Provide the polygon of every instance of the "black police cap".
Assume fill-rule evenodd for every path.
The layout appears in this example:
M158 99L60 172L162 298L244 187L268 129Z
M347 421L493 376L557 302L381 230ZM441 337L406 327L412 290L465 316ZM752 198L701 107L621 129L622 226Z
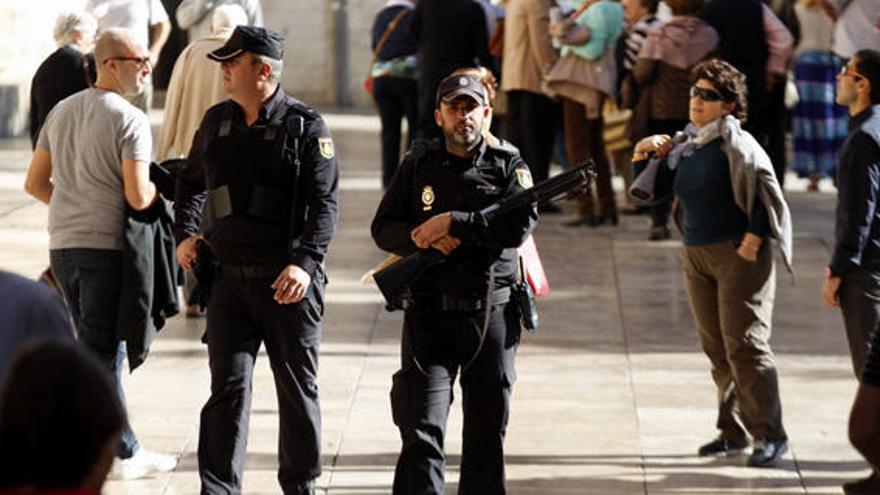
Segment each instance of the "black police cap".
M481 105L486 105L488 100L483 83L477 78L471 75L451 75L442 80L438 87L435 104L438 108L441 102L450 103L457 97L463 95L469 96Z
M262 27L250 26L237 26L228 40L223 46L207 55L210 59L220 62L229 61L247 52L268 57L277 60L283 60L283 43L284 39L280 34Z

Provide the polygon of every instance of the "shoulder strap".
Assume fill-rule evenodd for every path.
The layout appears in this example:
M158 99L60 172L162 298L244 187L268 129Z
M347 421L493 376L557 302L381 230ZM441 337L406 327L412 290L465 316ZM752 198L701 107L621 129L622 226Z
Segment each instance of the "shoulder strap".
M411 9L404 7L391 21L386 28L383 34L378 41L373 53L373 58L370 66L374 65L378 57L378 56L391 34L396 28L403 16Z
M294 110L295 106L291 105L287 110L284 122L285 132L285 138L282 144L282 159L284 156L284 149L287 148L288 143L292 140L293 163L292 163L290 187L291 195L291 203L288 224L288 232L286 244L286 248L289 260L293 259L294 240L293 237L295 235L297 226L297 197L301 166L301 140L305 133L305 119L300 113Z

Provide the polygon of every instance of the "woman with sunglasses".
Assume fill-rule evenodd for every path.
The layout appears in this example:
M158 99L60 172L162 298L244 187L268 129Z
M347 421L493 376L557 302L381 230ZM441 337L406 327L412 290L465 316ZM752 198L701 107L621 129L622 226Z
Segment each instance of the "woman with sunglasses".
M787 449L787 436L783 427L775 359L769 344L776 278L773 255L767 239L776 238L787 266L791 264L791 217L769 158L754 138L740 127L746 116L746 77L726 62L713 58L694 67L689 97L689 125L672 139L667 135L654 135L637 142L633 162L640 173L629 192L636 198L649 202L674 196L682 211L683 263L689 300L703 350L711 362L712 374L718 393L718 437L699 448L700 456L730 456L746 450L752 437L752 453L746 464L761 467L773 466Z

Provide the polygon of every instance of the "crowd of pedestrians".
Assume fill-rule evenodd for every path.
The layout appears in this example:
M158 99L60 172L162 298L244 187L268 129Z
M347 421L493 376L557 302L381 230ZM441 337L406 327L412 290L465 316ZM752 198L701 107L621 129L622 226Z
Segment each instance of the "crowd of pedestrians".
M505 493L504 441L515 375L515 354L526 313L525 272L517 250L543 215L573 210L566 227L618 226L621 214L650 214L650 241L670 239L672 219L681 232L684 279L700 344L709 360L718 398L717 435L695 449L700 456L728 456L750 449L747 466L774 467L788 448L770 334L776 287L775 245L787 270L792 268L792 222L783 187L788 168L808 179L808 191L830 176L838 189L834 251L821 292L827 305L842 308L855 373L860 382L850 421L850 440L875 470L870 477L843 485L846 494L880 493L880 210L880 0L386 0L371 28L372 61L367 82L381 121L383 196L370 230L378 247L402 258L431 250L445 261L428 266L394 304L404 310L400 369L393 377L391 414L402 440L393 489L396 494L444 493L444 437L453 381L460 376L465 411L460 492ZM177 310L178 267L198 274L202 304L206 306L211 395L201 412L198 463L203 493L241 493L250 408L250 383L258 349L265 344L279 399L279 485L284 493L312 495L321 469L321 418L317 382L327 251L338 221L339 165L330 131L316 110L286 94L279 81L284 67L283 36L264 27L259 1L183 1L172 14L191 40L174 64L156 153L146 111L151 105L151 74L171 29L168 13L158 0L89 0L84 11L61 14L53 31L59 47L38 69L32 82L30 134L34 151L24 187L48 207L51 269L61 295L0 272L0 287L18 287L19 304L0 306L4 318L25 323L0 346L0 395L0 462L17 468L0 476L0 490L45 491L76 488L98 494L107 473L128 480L175 469L177 458L143 449L128 422L121 373L142 363L157 332ZM565 209L547 201L495 216L486 207L552 177L555 164L569 168L591 161L596 176ZM624 153L610 151L608 125L622 119L626 125ZM624 192L636 207L619 207L611 175L628 169ZM77 463L39 459L46 437L60 444L56 453ZM41 318L31 317L33 303L46 307ZM85 387L94 400L76 400Z

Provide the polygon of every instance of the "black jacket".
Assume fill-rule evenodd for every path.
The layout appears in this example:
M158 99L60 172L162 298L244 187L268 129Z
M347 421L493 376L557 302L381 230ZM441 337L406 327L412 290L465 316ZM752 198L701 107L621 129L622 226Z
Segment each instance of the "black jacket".
M475 0L420 0L417 5L411 23L411 33L418 42L421 80L428 82L433 81L430 87L433 92L441 79L460 67L474 67L478 65L490 67L492 60L488 50L489 30L488 15L485 7Z
M534 206L511 212L488 224L475 212L530 185L531 178L526 164L513 148L489 146L484 142L472 159L457 158L447 153L440 142L435 141L428 147L414 144L388 188L376 212L371 228L373 239L381 250L405 256L418 249L409 236L412 230L436 214L452 211L451 235L462 240L462 244L448 256L445 262L427 269L410 288L415 295L423 294L433 296L444 294L457 297L470 297L485 294L490 266L495 263L495 289L509 286L516 281L516 249L536 226L537 212Z
M417 53L418 49L417 41L413 37L410 31L410 25L415 9L397 5L382 10L377 14L372 27L371 49L375 50L376 46L388 27L391 21L403 10L409 11L402 16L395 28L388 36L385 43L379 53L377 59L383 61Z
M93 59L70 46L64 46L52 53L38 68L32 80L30 102L29 130L33 148L36 145L40 130L51 109L61 100L90 86L90 81L94 81Z
M769 50L764 29L763 7L760 0L709 0L699 16L719 33L718 56L732 65L745 74L748 90L748 115L757 119L764 118L762 111L766 104L766 79Z
M243 109L232 100L224 101L208 110L198 129L186 164L178 174L174 205L175 217L175 236L178 243L190 236L197 234L207 191L226 187L234 191L253 191L250 204L234 206L232 213L219 220L208 218L205 236L219 262L238 264L295 264L313 276L323 263L338 221L338 163L329 130L319 114L303 103L285 95L280 87L261 109L258 120L251 126L246 125ZM301 162L295 191L291 189L292 170L295 159L292 146L281 151L285 136L288 144L294 139L283 129L289 116L302 116L304 125L302 137L297 137ZM274 141L254 140L245 147L224 148L223 140L247 139L248 134L258 133L262 134L274 127L277 137ZM254 213L252 207L279 217L268 220ZM261 205L257 204L257 189L268 200ZM274 158L264 160L255 157L269 154ZM289 230L291 213L295 230ZM290 212L295 199L295 211Z
M126 342L130 370L132 371L144 362L149 352L149 348L159 330L164 326L166 319L178 313L179 304L177 288L180 269L176 260L176 247L172 232L172 220L163 200L159 198L151 207L142 211L127 210L125 221L122 291L117 322L117 337Z
M836 178L838 190L835 231L836 242L830 268L833 276L841 276L860 268L876 272L880 271L880 200L880 104L872 106L849 119L849 133L839 153Z

